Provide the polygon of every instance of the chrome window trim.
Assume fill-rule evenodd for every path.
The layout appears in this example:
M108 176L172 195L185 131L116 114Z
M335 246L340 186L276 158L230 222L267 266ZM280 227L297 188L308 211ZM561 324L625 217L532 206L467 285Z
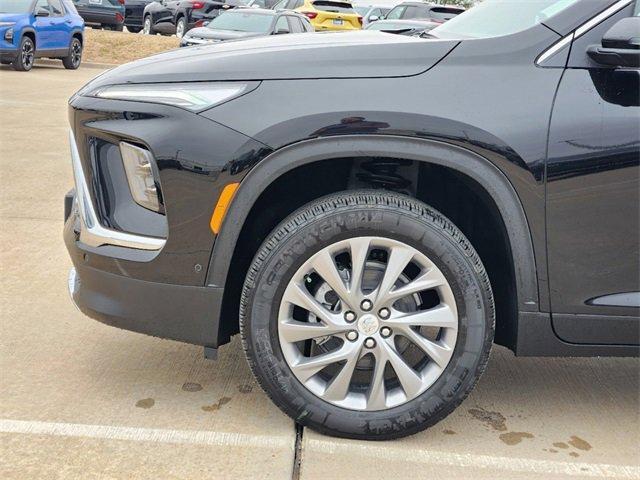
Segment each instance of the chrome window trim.
M555 54L573 41L577 39L618 11L632 3L633 0L619 0L619 1L607 8L584 23L573 32L569 33L539 55L535 62L538 67L546 60Z
M80 231L80 242L92 247L107 245L146 250L159 250L166 244L166 239L154 237L148 237L114 230L101 225L97 216L83 170L77 146L73 132L69 130L69 139L76 192L76 202L79 212L81 226Z

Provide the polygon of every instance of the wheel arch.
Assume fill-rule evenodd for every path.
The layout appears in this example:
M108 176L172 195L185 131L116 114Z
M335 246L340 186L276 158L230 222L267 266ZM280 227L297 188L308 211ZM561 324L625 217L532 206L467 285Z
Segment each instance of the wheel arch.
M35 29L31 28L23 28L21 32L20 37L27 36L32 40L34 44L34 48L37 49L38 45L37 46L37 41Z
M463 147L435 140L379 135L355 135L305 140L282 148L272 153L252 169L242 181L227 212L225 220L213 246L207 277L207 284L221 287L225 285L238 238L254 206L264 191L279 178L297 168L317 162L328 161L348 157L392 157L442 166L460 173L479 184L489 198L494 202L506 230L509 245L517 298L517 311L537 312L539 308L538 285L536 262L529 226L522 204L513 186L505 174L489 160ZM224 328L221 320L219 328Z
M71 38L77 38L79 39L81 44L84 45L84 37L83 32L79 29L77 29L71 32Z

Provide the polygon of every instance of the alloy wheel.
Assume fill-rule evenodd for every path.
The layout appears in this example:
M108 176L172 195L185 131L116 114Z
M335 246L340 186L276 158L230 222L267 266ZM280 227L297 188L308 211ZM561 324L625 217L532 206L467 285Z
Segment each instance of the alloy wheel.
M181 38L184 36L185 32L185 28L186 28L184 19L181 18L177 23L176 28L176 34L177 38Z
M34 60L34 52L33 45L30 40L23 43L21 54L21 58L22 64L25 70L27 70L31 68L33 64Z
M458 315L452 289L442 272L425 254L402 242L383 237L356 237L329 245L315 254L298 269L285 288L278 313L278 336L284 358L296 378L310 391L323 400L344 408L371 411L388 409L406 403L423 393L440 377L452 356L457 339Z
M144 22L143 33L148 35L151 31L151 21L149 17L147 17Z
M75 40L72 46L71 58L72 56L72 63L74 67L77 67L80 63L82 55L82 46L79 41Z

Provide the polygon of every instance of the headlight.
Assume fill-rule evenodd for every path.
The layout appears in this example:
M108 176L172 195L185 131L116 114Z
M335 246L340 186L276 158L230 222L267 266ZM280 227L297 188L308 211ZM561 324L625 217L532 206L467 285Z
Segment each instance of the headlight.
M10 28L5 31L4 38L7 42L13 42L14 32L13 28Z
M154 176L152 163L154 162L152 154L147 150L125 142L120 142L120 150L130 190L134 201L145 208L158 212L160 211L159 195L157 185Z
M165 104L179 107L195 112L199 112L220 104L254 90L260 84L256 81L250 84L231 82L195 82L191 83L115 85L100 88L88 95L95 97Z

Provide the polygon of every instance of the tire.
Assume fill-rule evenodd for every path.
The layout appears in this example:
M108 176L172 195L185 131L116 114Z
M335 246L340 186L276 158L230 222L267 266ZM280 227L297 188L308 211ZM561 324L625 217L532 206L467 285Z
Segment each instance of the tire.
M127 30L131 33L138 33L142 31L143 29L143 27L133 26L127 26Z
M275 403L296 422L325 434L355 439L386 440L414 434L442 420L466 398L486 367L493 339L495 310L490 283L477 252L456 226L440 213L416 199L395 193L363 190L336 194L312 202L286 218L261 245L246 276L240 304L240 329L247 360L258 382ZM353 265L364 265L364 275L356 275L362 288L352 286ZM321 355L333 355L338 364ZM373 300L372 305L365 304L363 298ZM388 274L392 282L381 280ZM413 363L413 356L424 358ZM328 365L319 371L316 365Z
M73 70L78 69L81 63L82 55L82 44L79 39L74 37L71 42L69 49L69 53L67 57L62 58L63 66L67 69Z
M124 25L120 24L103 24L102 27L105 30L111 31L115 31L122 32L124 28Z
M23 36L20 42L20 44L17 57L12 63L13 68L17 71L29 71L32 69L35 58L35 46L32 39L26 36Z
M153 27L151 17L152 16L148 15L144 18L143 25L143 33L149 35L153 35L156 33Z
M181 17L177 20L176 25L176 34L177 38L181 39L188 30L188 27L187 22L185 17Z

